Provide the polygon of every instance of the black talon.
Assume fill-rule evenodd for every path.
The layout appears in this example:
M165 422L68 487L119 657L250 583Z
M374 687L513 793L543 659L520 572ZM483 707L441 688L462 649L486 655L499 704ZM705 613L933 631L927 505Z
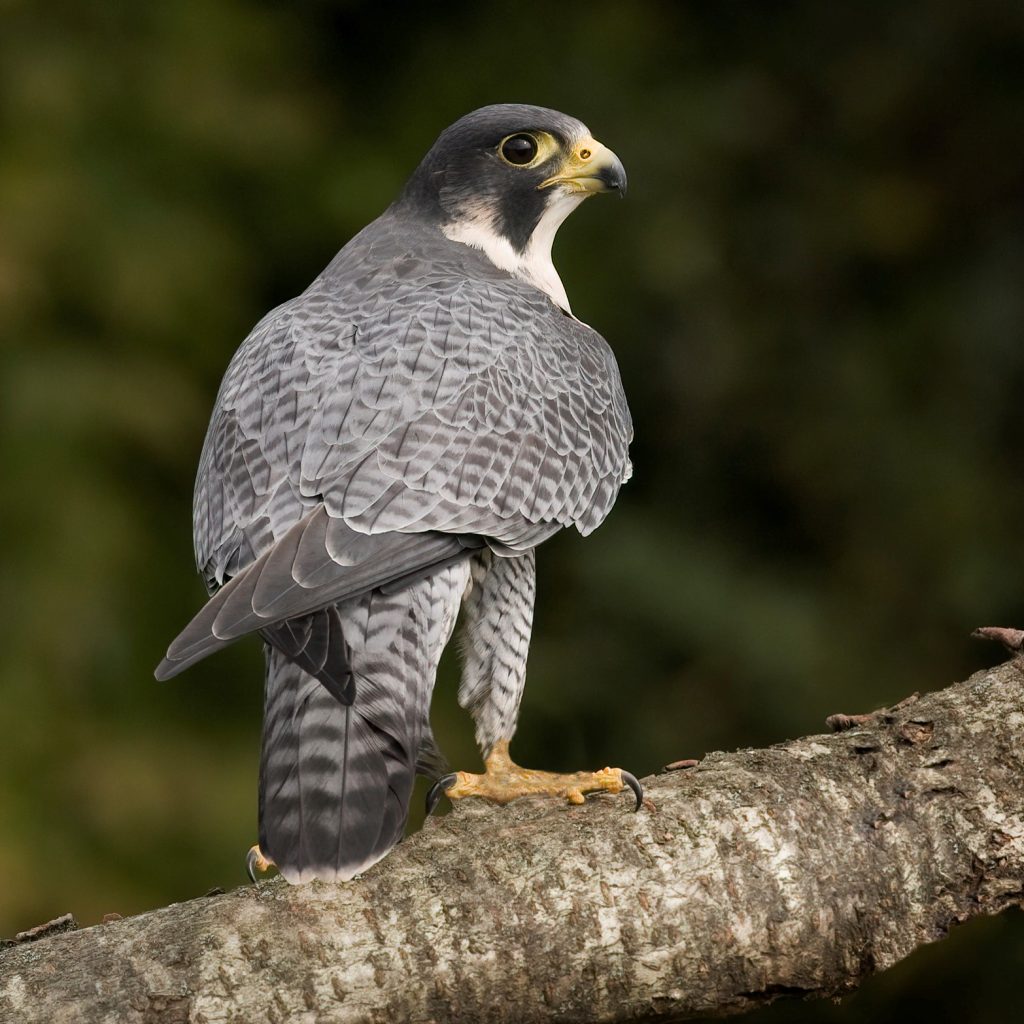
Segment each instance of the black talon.
M246 870L251 882L255 884L257 880L256 873L256 868L258 856L257 847L253 846L248 852L246 856Z
M639 781L630 773L626 771L620 770L621 779L626 786L634 793L636 800L636 804L634 809L634 813L639 810L642 805L643 799L643 788Z
M427 818L432 814L445 791L453 785L457 780L457 773L450 773L438 779L427 792L425 804Z

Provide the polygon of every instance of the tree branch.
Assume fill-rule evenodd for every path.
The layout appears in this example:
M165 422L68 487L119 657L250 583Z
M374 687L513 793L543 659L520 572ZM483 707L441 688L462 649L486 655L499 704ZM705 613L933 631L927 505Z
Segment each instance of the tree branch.
M94 927L23 942L0 952L0 1021L48 1022L461 1021L515 1022L664 1020L748 1010L784 994L823 996L843 993L966 919L1021 904L1024 873L1024 662L1018 658L960 684L869 716L851 716L848 730L757 750L711 754L702 761L646 780L649 799L638 815L628 813L625 798L598 797L579 809L524 800L504 808L461 806L402 844L392 855L351 885L290 887L277 880Z

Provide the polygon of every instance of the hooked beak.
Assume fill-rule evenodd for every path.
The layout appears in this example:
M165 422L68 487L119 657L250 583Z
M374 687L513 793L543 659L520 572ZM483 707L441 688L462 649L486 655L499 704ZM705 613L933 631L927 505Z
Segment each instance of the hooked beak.
M627 179L623 165L614 152L593 138L588 137L577 144L556 174L548 178L537 187L542 190L555 185L561 185L569 191L586 195L613 191L623 197L626 193Z

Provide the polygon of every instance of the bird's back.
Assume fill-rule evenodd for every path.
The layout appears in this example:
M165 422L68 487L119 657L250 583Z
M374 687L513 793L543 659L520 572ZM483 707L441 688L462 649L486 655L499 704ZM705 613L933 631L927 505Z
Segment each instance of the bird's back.
M600 335L558 309L545 294L494 266L477 250L449 241L434 227L404 220L389 211L353 239L306 291L265 316L234 355L220 389L202 455L195 489L194 524L197 563L211 591L250 564L318 504L359 533L465 531L469 526L499 543L524 548L569 523L588 533L605 517L628 470L629 415L612 353Z

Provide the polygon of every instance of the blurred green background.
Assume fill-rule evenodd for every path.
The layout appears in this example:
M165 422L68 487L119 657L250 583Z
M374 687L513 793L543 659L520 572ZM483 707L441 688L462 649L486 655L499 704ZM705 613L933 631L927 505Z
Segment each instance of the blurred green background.
M514 752L523 763L562 769L618 762L644 774L673 759L820 731L829 712L865 710L960 678L1001 656L967 638L978 624L1024 625L1024 9L1019 2L653 3L385 5L219 0L151 4L0 1L0 623L0 936L70 910L87 923L242 883L242 855L254 838L261 681L260 645L245 642L163 685L151 669L204 597L191 560L191 482L218 381L233 350L264 311L303 289L346 240L387 205L441 128L471 108L497 101L537 102L576 114L622 157L631 177L629 201L590 203L561 230L555 257L575 310L615 347L636 420L635 473L608 523L588 542L566 534L543 547L532 667ZM1024 921L1012 916L972 925L834 1007L773 1007L765 1020L882 1020L925 1008L933 1020L994 1020L1009 1003L1024 964ZM436 731L453 764L475 765L470 722L454 703L457 662L446 660L435 705Z

